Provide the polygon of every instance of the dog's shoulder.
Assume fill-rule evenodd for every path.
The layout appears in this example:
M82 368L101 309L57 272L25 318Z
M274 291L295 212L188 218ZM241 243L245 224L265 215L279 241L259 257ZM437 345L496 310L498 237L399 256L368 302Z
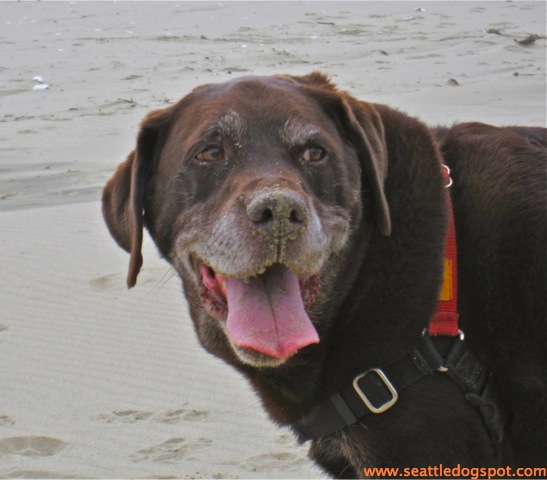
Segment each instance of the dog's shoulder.
M444 160L453 171L454 187L456 194L473 202L480 208L495 214L500 221L503 216L508 219L517 215L526 215L529 220L540 226L545 224L545 210L547 205L545 201L547 178L546 159L547 129L539 127L524 127L514 126L500 127L474 122L458 124L449 128L441 127L434 129L434 133L439 143Z

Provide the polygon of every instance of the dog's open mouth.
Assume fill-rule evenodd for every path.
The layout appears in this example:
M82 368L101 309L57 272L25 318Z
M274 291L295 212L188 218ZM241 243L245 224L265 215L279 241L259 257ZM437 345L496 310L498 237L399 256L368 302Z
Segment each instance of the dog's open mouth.
M275 264L269 267L261 274L247 279L229 278L216 273L212 268L202 263L197 269L202 283L201 298L204 306L210 315L224 323L227 336L235 347L249 353L281 360L286 359L304 347L319 342L319 337L306 311L314 302L319 290L319 275L314 275L302 280L283 265Z

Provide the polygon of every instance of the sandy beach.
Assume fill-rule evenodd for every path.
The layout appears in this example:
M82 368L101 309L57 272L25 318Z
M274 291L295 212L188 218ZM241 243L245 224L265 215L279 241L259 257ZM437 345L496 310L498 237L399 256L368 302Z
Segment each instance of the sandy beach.
M434 125L473 120L502 125L546 125L546 3L542 1L436 2L414 0L385 2L8 2L0 3L0 450L0 478L325 478L306 458L307 445L298 446L291 433L270 422L247 383L231 368L206 353L197 343L178 279L147 238L144 247L145 264L136 288L128 292L125 280L128 257L111 239L101 217L100 196L103 185L134 145L138 124L148 111L173 103L199 84L220 81L248 74L304 74L317 69L329 74L338 85L364 100L386 103Z

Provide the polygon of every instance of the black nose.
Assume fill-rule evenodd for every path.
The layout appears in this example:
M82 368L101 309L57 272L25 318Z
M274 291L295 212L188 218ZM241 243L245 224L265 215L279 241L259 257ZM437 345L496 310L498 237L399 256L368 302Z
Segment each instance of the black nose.
M259 193L252 198L246 209L248 217L252 223L253 227L272 240L276 241L286 238L294 239L304 231L308 220L308 211L305 203L301 197L293 191L287 190L267 190Z

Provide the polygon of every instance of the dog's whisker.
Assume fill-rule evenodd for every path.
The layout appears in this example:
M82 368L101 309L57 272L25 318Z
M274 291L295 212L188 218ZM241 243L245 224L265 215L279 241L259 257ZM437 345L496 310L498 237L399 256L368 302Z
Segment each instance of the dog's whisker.
M176 270L172 267L165 271L161 278L156 281L155 283L146 294L143 298L146 298L153 293L154 293L159 289L163 288L169 281L177 275Z

